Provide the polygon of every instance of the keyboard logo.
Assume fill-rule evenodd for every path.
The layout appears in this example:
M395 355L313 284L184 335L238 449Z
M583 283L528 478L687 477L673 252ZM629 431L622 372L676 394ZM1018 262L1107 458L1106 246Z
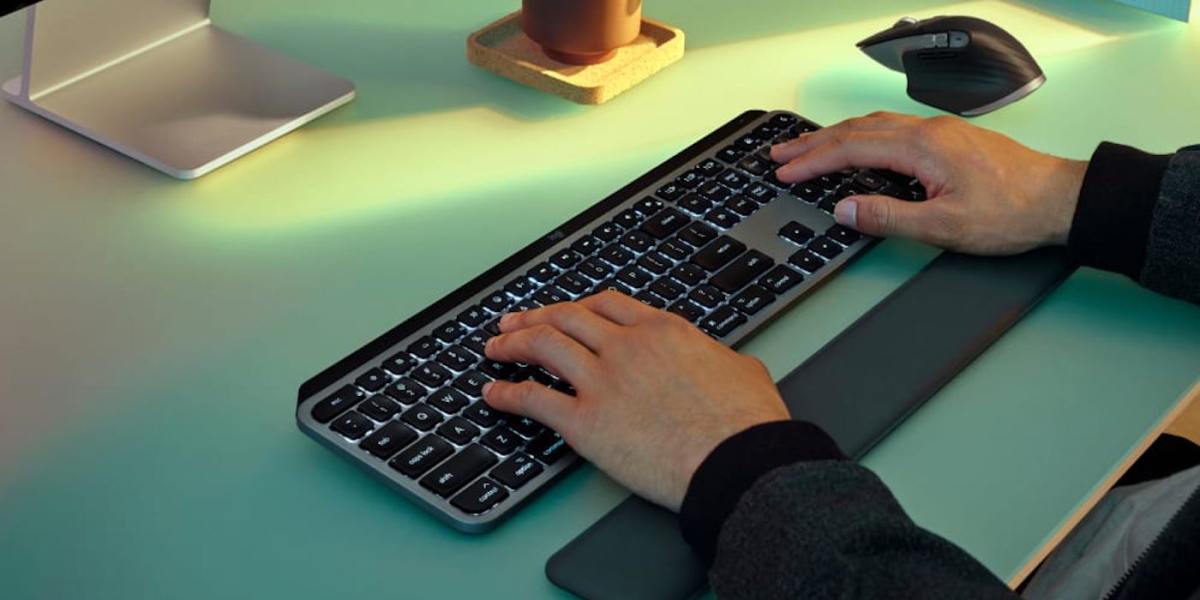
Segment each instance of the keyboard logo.
M556 242L561 240L565 238L565 234L560 230L556 230L549 234L546 239L552 242Z

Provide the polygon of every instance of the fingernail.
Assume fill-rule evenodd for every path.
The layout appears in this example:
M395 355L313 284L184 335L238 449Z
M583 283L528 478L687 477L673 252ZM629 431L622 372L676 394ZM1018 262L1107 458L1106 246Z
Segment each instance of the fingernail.
M846 199L836 204L835 209L835 219L839 224L853 228L857 227L857 212L858 204L856 200Z
M482 394L485 398L488 395L489 391L493 386L493 382L487 382L482 388Z

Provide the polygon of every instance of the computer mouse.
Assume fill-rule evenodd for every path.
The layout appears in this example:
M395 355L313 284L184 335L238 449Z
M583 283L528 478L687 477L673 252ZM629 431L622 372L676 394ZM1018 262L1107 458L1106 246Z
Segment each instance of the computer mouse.
M863 52L884 66L907 75L909 96L918 101L949 112L968 117L982 115L1022 99L1040 87L1047 79L1031 53L1014 37L1002 28L982 19L965 16L939 16L922 20L909 17L902 19L891 28L860 41L857 45Z

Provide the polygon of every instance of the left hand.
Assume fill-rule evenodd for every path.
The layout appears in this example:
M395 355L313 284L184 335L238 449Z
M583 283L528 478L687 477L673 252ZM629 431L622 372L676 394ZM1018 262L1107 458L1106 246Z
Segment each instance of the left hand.
M577 393L573 398L534 381L515 383L499 381L484 387L485 400L496 409L528 416L558 431L574 450L638 494L672 510L678 510L694 472L713 449L725 439L757 424L791 418L769 373L760 361L726 348L677 315L654 309L622 294L609 291L577 301L506 315L500 323L502 334L489 341L485 353L494 360L539 364L572 384Z

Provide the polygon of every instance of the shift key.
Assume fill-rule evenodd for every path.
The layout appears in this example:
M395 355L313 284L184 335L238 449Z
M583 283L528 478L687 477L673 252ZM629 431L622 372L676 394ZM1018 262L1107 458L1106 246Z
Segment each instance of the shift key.
M492 453L481 446L475 444L465 448L458 454L431 472L421 480L421 484L435 493L443 497L448 497L474 479L497 462L497 457Z

